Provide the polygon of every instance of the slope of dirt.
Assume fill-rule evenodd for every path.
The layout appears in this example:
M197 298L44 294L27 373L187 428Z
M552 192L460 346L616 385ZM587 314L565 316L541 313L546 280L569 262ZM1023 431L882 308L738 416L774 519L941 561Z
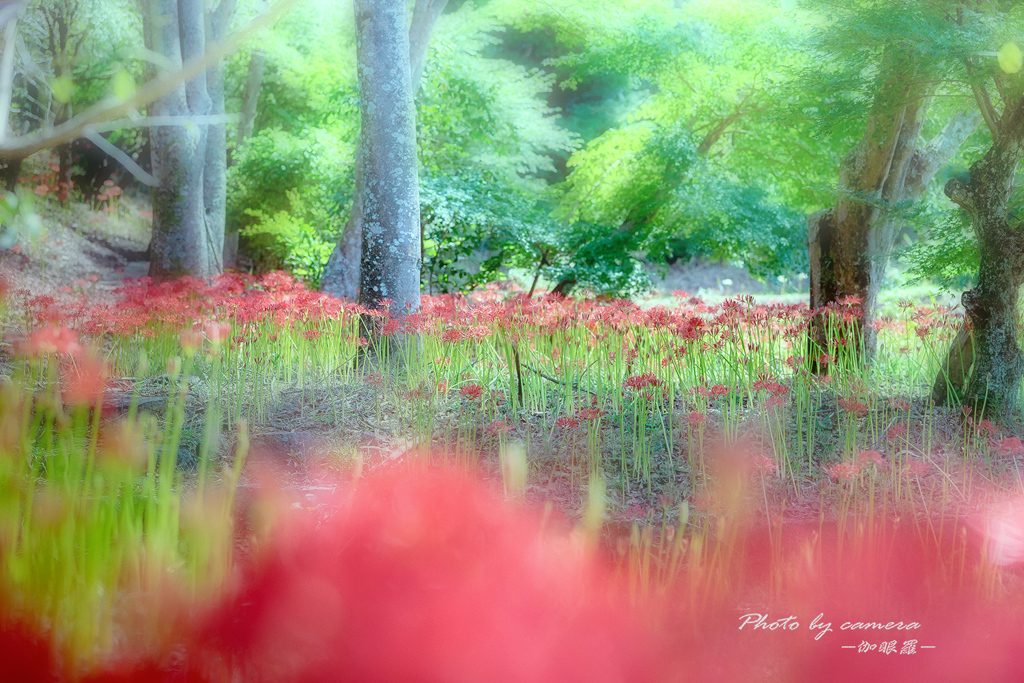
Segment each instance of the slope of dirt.
M72 202L62 206L56 199L44 198L37 201L36 208L44 228L38 236L18 235L15 246L0 251L0 267L11 288L25 290L30 296L47 295L60 301L78 297L83 293L96 300L109 300L124 278L144 276L148 270L146 256L150 235L150 214L147 207L137 200L122 196L114 211L105 212L94 210L85 204Z

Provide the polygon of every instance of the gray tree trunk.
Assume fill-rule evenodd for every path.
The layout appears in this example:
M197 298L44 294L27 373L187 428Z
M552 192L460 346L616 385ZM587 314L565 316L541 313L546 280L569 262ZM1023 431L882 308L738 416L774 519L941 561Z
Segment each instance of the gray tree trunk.
M203 175L203 191L204 207L209 243L209 254L211 272L220 272L224 265L223 248L225 241L226 194L226 127L224 123L213 123L208 126ZM219 60L206 71L207 90L211 103L210 114L222 116L225 112L223 61ZM218 6L208 14L207 31L210 41L217 42L222 41L237 0L221 0Z
M361 107L363 178L363 238L359 303L372 308L388 305L394 314L403 316L418 310L420 303L420 260L419 207L414 100L411 86L407 14L404 0L355 0L358 73Z
M149 276L159 280L185 275L204 277L211 274L203 201L202 172L206 137L199 126L159 126L151 129L153 174L160 183L153 191L153 230ZM183 37L188 36L186 54L194 54L196 49L195 18L181 17L177 0L151 0L149 7L151 14L147 22L152 49L167 58L172 68L181 68L183 56ZM183 117L209 106L204 76L202 89L193 81L187 87L183 84L153 104L153 115ZM199 11L199 31L203 20L201 0L183 0L182 5L186 11Z
M361 151L364 145L363 135L361 131L355 154L353 206L338 243L325 267L321 283L321 291L346 300L357 300L359 295L360 267L362 250L364 173ZM417 0L414 7L410 29L410 79L413 96L418 91L426 61L430 38L435 24L449 0Z
M259 50L253 50L250 56L247 79L242 101L240 116L236 140L236 152L244 146L246 142L253 134L259 96L262 85L265 62L265 53ZM236 226L226 226L225 230L223 248L223 262L225 267L235 267L237 262L239 234Z
M262 86L265 62L265 53L257 49L251 53L249 62L247 79L242 101L239 124L237 133L236 146L241 148L253 133L259 95Z

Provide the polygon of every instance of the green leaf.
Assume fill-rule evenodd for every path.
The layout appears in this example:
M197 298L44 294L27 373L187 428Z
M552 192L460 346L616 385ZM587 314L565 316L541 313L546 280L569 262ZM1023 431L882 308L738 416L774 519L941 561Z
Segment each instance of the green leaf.
M136 85L133 78L130 73L123 69L116 71L111 80L111 91L114 96L121 100L127 100L136 92Z
M61 103L65 103L69 102L75 90L75 86L71 78L66 76L51 79L50 84L54 99Z
M1000 49L997 57L1000 68L1006 73L1013 74L1019 72L1024 64L1024 55L1022 55L1021 49L1013 42L1006 42Z

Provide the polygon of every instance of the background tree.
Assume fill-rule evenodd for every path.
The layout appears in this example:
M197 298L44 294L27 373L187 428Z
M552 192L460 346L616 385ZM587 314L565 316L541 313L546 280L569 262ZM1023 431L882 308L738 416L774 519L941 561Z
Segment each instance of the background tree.
M207 117L223 115L223 79L220 63L214 64L153 104L156 116L190 116L193 124L186 126L159 126L153 129L151 138L153 171L160 184L153 191L153 237L150 250L150 276L159 279L186 274L203 277L219 273L222 268L226 188L226 132L223 124L210 124ZM212 40L222 39L234 7L234 0L222 0L208 17L202 0L150 0L147 34L151 48L165 58L172 69L180 69L184 62L201 58L205 54L208 28Z
M419 262L420 258L419 206L414 104L410 73L408 22L404 0L355 0L358 72L360 92L362 174L363 246L360 273L360 303L373 309L388 308L401 317L417 310L420 304Z
M782 84L801 59L795 34L803 20L795 16L786 28L779 8L753 3L691 2L676 8L659 3L638 3L630 9L598 14L600 25L578 33L577 47L555 61L572 69L562 86L568 88L597 72L613 70L625 75L633 104L570 159L559 214L586 238L574 241L584 249L567 251L545 271L557 291L566 292L578 282L595 291L614 291L618 283L633 282L642 287L648 280L637 257L656 263L672 258L699 256L736 259L760 276L802 270L804 253L798 197L787 186L788 164L765 163L793 152L784 148L771 114L783 100ZM627 267L618 278L609 278L599 264L608 253ZM573 15L572 25L587 19Z
M156 126L151 132L153 174L159 183L153 190L153 234L150 249L150 276L158 280L188 274L203 277L218 273L220 265L214 263L206 221L203 194L203 174L206 146L206 123L187 126ZM205 28L203 24L202 3L195 0L150 0L147 21L148 47L165 58L169 69L180 70L184 60L202 53L205 46ZM182 117L206 116L210 106L204 72L177 87L153 104L153 114L157 116Z
M353 203L343 232L326 266L321 284L322 291L344 299L353 300L357 298L361 277L358 265L362 262L363 233L362 223L364 212L363 204L365 179L361 149L366 143L361 135L355 154ZM417 0L413 9L412 20L409 31L410 76L413 95L418 91L427 56L428 48L435 23L444 10L448 0Z
M979 42L964 44L962 57L969 82L993 141L983 156L972 164L966 177L952 177L945 185L945 195L966 214L975 235L978 258L976 285L960 297L969 322L954 342L932 391L933 400L943 404L951 394L962 396L964 402L974 407L977 414L1011 415L1017 408L1024 365L1018 339L1020 286L1024 281L1024 226L1014 209L1019 203L1014 179L1024 153L1024 86L1021 50L1012 39L1020 35L1022 27L1018 14L1010 12L971 13L964 11L960 18L964 25L981 27ZM996 97L991 96L989 86L994 84Z
M870 1L857 3L823 3L831 19L813 40L818 63L826 65L805 77L806 97L820 96L822 103L813 109L827 136L860 136L839 165L837 194L833 208L811 214L808 220L810 271L810 304L813 311L844 302L857 302L861 308L851 349L863 344L870 356L877 340L872 322L878 307L878 297L901 220L899 214L920 197L939 170L957 151L981 121L972 109L951 113L947 105L932 113L929 106L933 96L965 96L956 84L946 82L952 66L955 75L958 52L950 47L963 37L948 2L922 2L895 12L890 4ZM830 351L825 317L819 314L813 322L814 356ZM945 125L928 143L920 139L931 114Z

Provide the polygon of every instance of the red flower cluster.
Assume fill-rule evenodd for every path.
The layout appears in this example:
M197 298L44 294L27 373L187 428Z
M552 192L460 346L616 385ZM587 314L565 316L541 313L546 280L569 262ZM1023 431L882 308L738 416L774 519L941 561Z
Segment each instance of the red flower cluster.
M656 387L660 386L664 383L657 378L653 372L647 372L640 375L630 377L623 381L624 387L638 392L650 387Z
M471 400L479 400L483 394L483 387L475 383L471 383L464 385L460 388L459 393L464 397Z
M654 655L620 602L599 597L609 595L606 576L597 564L570 549L538 542L537 522L509 512L502 502L457 473L415 477L390 474L359 487L351 501L338 501L338 513L325 521L298 513L277 535L276 547L248 578L233 599L215 611L193 646L188 666L200 670L223 661L228 652L237 669L247 672L247 680L304 681L441 681L650 681L656 672Z

